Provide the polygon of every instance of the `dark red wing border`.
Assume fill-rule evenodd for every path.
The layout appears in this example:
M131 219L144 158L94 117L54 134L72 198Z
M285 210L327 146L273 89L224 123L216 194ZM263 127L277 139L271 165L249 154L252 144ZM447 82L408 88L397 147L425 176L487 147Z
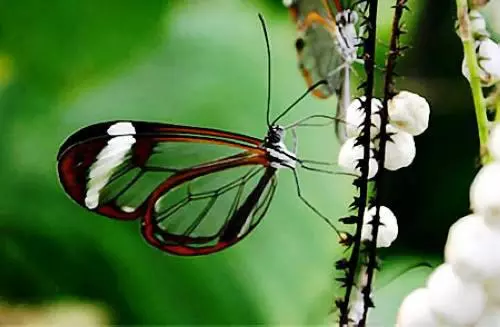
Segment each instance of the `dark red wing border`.
M62 145L58 154L58 171L60 180L66 192L79 204L88 210L96 212L107 217L125 220L137 219L145 214L144 204L140 206L131 212L126 212L112 203L99 205L96 209L90 209L85 206L85 196L87 188L87 178L89 169L95 161L97 156L113 137L127 135L133 136L136 140L130 151L132 155L131 162L137 167L141 168L151 155L155 146L163 142L191 142L219 144L244 150L260 158L260 164L267 164L264 158L265 150L261 149L262 140L244 135L214 129L193 127L152 122L130 121L113 121L95 124L81 129L70 136ZM108 129L118 123L131 123L136 132L130 134L108 135Z
M108 121L87 126L79 130L67 138L60 148L57 158L59 160L67 150L79 143L101 138L109 138L107 131L109 127L118 123L130 123L134 126L137 135L148 135L159 136L163 134L190 135L210 136L246 143L257 146L263 141L260 139L240 134L215 129L160 123L156 122L134 121Z
M87 188L87 176L90 165L91 166L99 152L107 145L108 138L99 137L91 139L85 142L80 142L72 146L59 157L58 170L59 178L62 185L67 194L80 205L89 211L84 202ZM125 212L112 203L108 205L102 205L93 210L91 210L108 217L124 220L129 220L136 219L144 214L142 206L131 212Z

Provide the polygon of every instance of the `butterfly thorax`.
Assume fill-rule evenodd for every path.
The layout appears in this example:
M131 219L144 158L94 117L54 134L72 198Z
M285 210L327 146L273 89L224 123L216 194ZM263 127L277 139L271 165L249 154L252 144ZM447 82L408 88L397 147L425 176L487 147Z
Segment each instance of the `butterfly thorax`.
M357 34L356 28L356 24L358 20L358 16L356 12L355 12L348 9L340 12L336 15L336 24L338 28L338 32L336 35L336 43L338 50L346 63L352 64L357 58L357 49L359 42L359 38Z
M274 125L269 127L267 135L264 140L263 147L268 152L269 158L270 166L274 168L281 168L285 167L294 169L296 165L296 156L294 152L288 150L284 142L285 131L284 128L278 125Z

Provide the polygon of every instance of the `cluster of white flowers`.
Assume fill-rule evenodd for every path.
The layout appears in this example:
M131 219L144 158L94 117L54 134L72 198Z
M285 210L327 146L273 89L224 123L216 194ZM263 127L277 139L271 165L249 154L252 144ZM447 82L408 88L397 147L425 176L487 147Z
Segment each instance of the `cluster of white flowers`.
M493 161L483 166L476 176L470 188L470 202L473 213L458 220L450 228L445 249L445 261L429 277L426 287L415 290L406 297L399 309L397 327L442 326L490 327L500 326L500 195L499 191L500 181L500 124L496 124L491 131L488 145L488 149ZM480 80L483 88L500 82L500 45L491 39L482 16L477 10L471 10L470 15L471 23L470 28L475 41ZM470 73L465 58L462 67L462 73L470 82Z
M437 326L458 326L491 327L500 326L500 180L500 123L493 127L488 148L494 160L481 168L470 188L470 202L473 213L458 220L450 229L445 249L445 262L432 273L427 282L426 288L421 288L414 291L407 296L401 305L398 316L398 327Z
M424 132L428 126L430 111L429 105L424 98L414 93L402 91L391 99L388 103L389 124L386 128L387 133L391 136L391 140L386 144L386 149L384 167L389 170L396 170L410 165L415 157L416 149L413 137ZM365 114L362 103L366 99L362 97L353 101L347 109L345 118L347 139L339 150L338 164L351 173L360 175L359 162L364 157L364 147L357 143L356 139L361 133L365 117ZM398 226L396 217L388 207L381 206L379 211L380 221L376 243L377 248L390 246L398 236ZM369 161L369 178L374 178L379 168L378 163L374 156L376 150L379 146L379 140L378 135L380 130L381 122L379 111L382 107L381 100L374 98L371 104L371 122L370 135L372 139L370 146L371 157ZM376 207L372 207L364 212L361 237L362 241L372 240L373 225L372 221L376 213ZM361 319L364 308L363 295L358 291L356 299L351 307L349 318L356 322ZM361 290L366 284L361 280L357 289Z
M391 135L391 141L387 142L384 168L391 170L397 170L401 168L409 166L415 157L416 151L415 143L413 137L422 133L427 129L429 120L430 108L425 98L413 93L406 91L402 91L391 99L388 103L389 123L386 129L388 134ZM338 163L350 173L359 174L360 172L358 165L359 160L363 158L363 146L356 143L356 139L361 132L365 116L362 104L364 97L362 97L353 101L347 109L345 120L346 126L347 140L342 146L339 152ZM373 141L370 145L372 149L372 157L369 162L369 178L374 177L379 169L377 162L374 157L374 150L378 148L379 141L376 137L379 132L381 122L379 112L382 107L382 103L379 99L373 98L371 105L372 125L370 131L370 135Z
M490 35L486 28L486 23L480 12L476 10L472 10L469 14L471 22L471 31L474 38L476 48L477 62L479 70L479 75L482 86L490 86L500 81L500 45L490 38ZM470 73L465 58L464 59L462 65L462 73L470 82Z

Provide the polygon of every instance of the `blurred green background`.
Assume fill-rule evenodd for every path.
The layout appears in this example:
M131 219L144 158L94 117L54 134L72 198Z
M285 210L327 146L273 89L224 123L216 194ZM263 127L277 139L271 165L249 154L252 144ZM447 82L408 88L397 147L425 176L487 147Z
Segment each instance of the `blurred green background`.
M344 255L336 243L335 234L298 200L291 172L281 171L276 196L264 221L248 238L226 251L205 257L183 258L169 256L151 247L141 239L137 222L116 222L85 211L67 197L57 181L55 157L61 142L78 128L98 121L120 119L151 120L226 129L258 137L265 136L266 61L264 39L256 13L263 13L268 24L273 62L272 109L276 115L306 89L297 67L294 45L295 27L279 0L189 0L183 1L79 0L0 0L0 171L2 196L0 200L0 300L10 303L39 303L76 298L104 306L115 324L310 324L322 323L336 291L333 286L333 262ZM461 46L453 31L454 2L418 1L410 1L411 12L404 17L409 31L404 42L412 47L400 61L398 87L422 94L430 101L432 113L429 131L417 138L417 157L412 167L390 174L385 202L399 218L400 235L394 247L383 253L384 264L375 298L377 309L372 319L385 326L392 325L400 301L412 288L422 285L430 269L416 269L396 279L399 274L414 263L439 261L449 225L468 212L468 187L476 171L477 135L467 82L460 76ZM334 217L344 216L354 194L348 176L323 177L305 175L307 196ZM334 113L335 99L325 101L307 97L286 119L289 123L313 113ZM380 3L378 66L383 65L391 19L391 1L385 0ZM336 141L302 135L301 147L335 154L338 148Z

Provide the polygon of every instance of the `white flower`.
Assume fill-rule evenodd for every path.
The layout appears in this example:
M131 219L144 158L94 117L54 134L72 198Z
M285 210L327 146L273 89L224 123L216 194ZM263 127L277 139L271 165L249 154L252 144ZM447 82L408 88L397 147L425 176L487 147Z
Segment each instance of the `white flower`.
M481 39L479 38L489 37L489 33L486 28L486 21L478 10L471 10L469 13L471 31L475 39Z
M364 310L364 298L363 294L360 289L362 288L358 288L355 292L355 296L352 297L356 299L354 300L354 304L351 304L351 306L349 312L349 318L353 323L358 324L361 320L363 316Z
M415 136L421 134L427 129L429 121L430 109L429 105L426 100L426 99L414 93L406 91L402 91L391 99L388 104L388 112L391 125L410 134Z
M492 155L495 160L500 161L500 123L496 123L492 129L490 134L488 146L490 154Z
M496 306L491 306L489 304L482 314L480 320L475 323L474 327L495 327L500 326L500 308Z
M466 280L479 282L483 280L500 274L500 233L490 228L485 223L482 217L478 215L473 214L460 219L454 223L449 231L447 242L445 248L445 261L450 264L457 275Z
M284 0L282 1L284 6L288 8L290 8L295 2L295 0Z
M471 207L474 212L484 217L486 223L492 226L500 227L500 163L494 162L483 166L476 176L470 188L470 199Z
M385 160L384 167L389 170L397 170L401 168L406 167L410 165L414 159L416 154L416 148L414 140L412 135L406 132L399 130L395 128L388 124L387 129L387 133L394 133L391 137L391 141L386 142L386 147Z
M490 86L494 84L500 80L500 47L492 40L488 38L483 39L476 41L476 49L479 71L479 76L481 80L481 84L484 86ZM470 81L470 73L466 62L464 57L462 65L462 72L465 77Z
M466 282L459 278L454 272L450 264L445 263L439 266L430 276L427 282L429 304L432 311L445 322L453 326L472 324L479 319L485 307L486 301L486 296L481 283Z
M353 100L346 110L346 129L347 137L356 137L360 134L365 117L365 113L361 101L367 98L363 96ZM370 130L370 137L372 138L377 135L381 124L380 116L378 113L382 106L382 102L376 98L372 98L371 111L371 120L372 126Z
M359 160L363 158L364 154L364 150L362 145L355 146L356 138L349 138L342 146L339 152L338 159L338 164L342 167L346 168L347 171L356 174L361 174L360 170L357 166L359 162ZM372 149L370 150L371 156L369 162L369 174L368 178L373 178L376 174L378 170L378 165L377 161L373 158L374 154ZM370 145L373 147L373 144Z
M398 226L396 217L390 209L384 206L380 206L380 219L381 225L379 226L377 238L377 247L389 247L392 243L397 237L398 233ZM376 213L376 207L372 207L369 211L365 211L363 222L361 239L364 241L367 240L372 240L372 235L373 225L369 222L371 222Z
M440 326L437 318L430 308L429 303L429 291L425 288L420 288L413 291L405 297L398 311L396 327L429 327Z

